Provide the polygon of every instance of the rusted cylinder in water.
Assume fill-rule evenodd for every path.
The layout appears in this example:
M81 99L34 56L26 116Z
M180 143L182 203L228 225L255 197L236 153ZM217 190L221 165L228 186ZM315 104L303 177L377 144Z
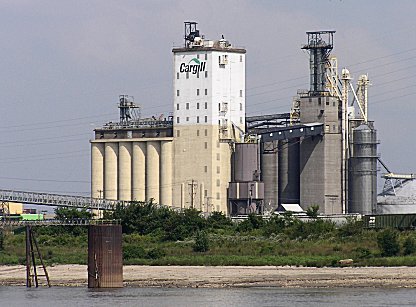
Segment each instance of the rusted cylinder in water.
M121 225L90 225L88 228L88 288L118 288L123 287L123 273L122 250L122 230Z

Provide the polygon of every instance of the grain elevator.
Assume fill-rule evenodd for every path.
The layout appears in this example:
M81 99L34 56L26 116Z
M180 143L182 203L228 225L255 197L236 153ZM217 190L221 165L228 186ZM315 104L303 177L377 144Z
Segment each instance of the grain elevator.
M246 114L246 95L245 72L246 50L233 45L223 37L217 40L208 40L199 32L196 22L184 22L184 45L173 48L173 85L172 114L166 117L141 118L139 108L129 96L121 95L119 99L120 119L117 123L110 122L95 130L94 138L91 142L91 195L95 198L146 201L152 199L159 204L181 208L195 208L204 212L221 211L232 216L246 215L250 213L267 214L296 205L303 210L315 205L319 206L321 213L327 215L351 213L369 214L376 212L377 196L377 140L373 122L368 120L368 76L360 75L355 88L349 71L345 68L338 75L338 61L331 54L335 31L307 32L307 42L301 48L309 53L310 84L308 90L299 90L288 105L288 112L250 116Z

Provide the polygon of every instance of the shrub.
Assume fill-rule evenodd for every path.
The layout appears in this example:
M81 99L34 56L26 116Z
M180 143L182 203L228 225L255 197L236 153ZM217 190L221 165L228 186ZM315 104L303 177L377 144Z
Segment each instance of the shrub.
M255 229L259 229L263 226L265 225L264 221L262 217L255 214L249 214L247 219L238 224L237 229L237 231L243 232L247 232Z
M263 234L267 236L271 236L273 234L277 234L283 232L286 226L286 223L284 218L278 215L273 215L265 224L262 229L263 229Z
M315 218L314 219L318 217L319 211L319 205L313 205L309 207L308 207L306 211L306 215L311 218Z
M123 259L143 258L146 258L147 255L145 251L142 247L138 245L126 244L127 245L123 246Z
M356 257L360 259L365 259L372 258L373 256L371 252L368 248L359 247L354 250L355 254L356 252Z
M205 252L209 250L209 240L207 234L203 231L198 231L196 235L195 242L193 246L193 250L196 252Z
M398 232L395 230L388 228L383 230L377 234L377 242L378 246L381 251L381 255L386 257L395 256L399 253L400 249L400 246L398 238Z
M166 257L166 253L163 249L159 248L152 248L154 249L150 249L147 253L147 258L150 259L159 259L164 257L165 255Z
M217 229L225 228L233 225L233 224L230 218L226 217L226 215L221 212L220 212L214 211L216 212L212 212L207 219L207 223L209 227Z
M1 252L4 248L4 234L2 230L0 230L0 250Z
M406 255L410 255L416 252L416 242L414 238L410 236L406 238L403 244L403 254Z
M341 238L354 237L360 237L363 232L363 222L355 217L346 217L346 222L339 227L338 232L338 233Z

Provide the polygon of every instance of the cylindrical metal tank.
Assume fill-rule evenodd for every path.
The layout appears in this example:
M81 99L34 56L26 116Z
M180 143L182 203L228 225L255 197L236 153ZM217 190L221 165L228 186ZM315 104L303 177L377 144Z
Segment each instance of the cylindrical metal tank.
M118 151L118 143L114 142L109 143L105 143L105 148L104 171L104 198L108 199L112 199L116 200L118 195L117 190L118 186L117 181L118 183L118 165L117 161Z
M254 143L235 143L235 150L233 154L233 171L232 182L240 182L251 181L255 180L255 173L259 173L258 157L258 144Z
M96 198L104 197L102 194L104 189L104 143L92 143L91 146L91 197Z
M349 193L349 213L371 214L375 212L377 201L377 145L376 130L371 128L367 125L363 124L353 130L353 155L350 159L350 171L349 184L350 188Z
M295 138L289 140L279 141L278 151L279 149L278 159L279 163L278 168L279 204L299 204L300 200L300 174L299 170L300 166L300 152L299 139Z
M267 145L263 145L263 148L261 154L261 170L262 180L264 183L264 206L265 210L269 211L273 211L277 208L278 204L278 155L277 150L273 151L265 151L264 148Z
M122 229L121 225L90 225L88 228L88 288L110 288L123 287L123 273L122 250Z
M147 151L146 162L146 196L147 200L152 199L157 203L161 202L159 198L160 188L160 141L148 141L146 151Z
M133 150L132 167L132 200L141 201L146 201L146 194L145 196L146 188L146 142L133 142L133 147L132 152Z
M119 145L118 173L119 171L118 180L118 199L127 201L131 200L132 193L131 188L131 176L132 172L131 167L131 163L132 159L131 158L132 146L131 142L120 142Z
M161 141L161 151L160 174L160 203L168 206L172 206L172 188L173 164L172 166L173 158L173 141Z

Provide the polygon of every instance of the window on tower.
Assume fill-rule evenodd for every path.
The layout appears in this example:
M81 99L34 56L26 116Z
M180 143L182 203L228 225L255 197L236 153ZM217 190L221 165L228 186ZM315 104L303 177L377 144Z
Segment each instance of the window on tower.
M209 122L208 121L208 119L206 115L205 117L205 123Z
M240 111L243 111L243 106L241 102L240 105Z
M205 78L208 78L208 71L205 71Z
M180 96L180 91L178 89L176 94L178 95L176 96Z
M208 95L208 89L205 89L205 95Z
M179 110L179 104L177 104L177 110Z
M243 97L243 92L244 91L240 90L240 97Z
M178 71L176 75L176 76L178 80L180 75Z
M205 60L207 60L207 54L205 52Z
M176 119L177 123L180 123L180 118L178 116Z
M205 103L205 108L206 110L208 105L206 101Z
M189 103L186 103L186 109L189 110Z
M196 95L199 96L200 90L198 89L197 88Z
M196 104L198 110L200 107L199 102Z
M199 116L197 116L196 119L197 123L199 123Z
M189 72L186 72L186 79L189 79Z

